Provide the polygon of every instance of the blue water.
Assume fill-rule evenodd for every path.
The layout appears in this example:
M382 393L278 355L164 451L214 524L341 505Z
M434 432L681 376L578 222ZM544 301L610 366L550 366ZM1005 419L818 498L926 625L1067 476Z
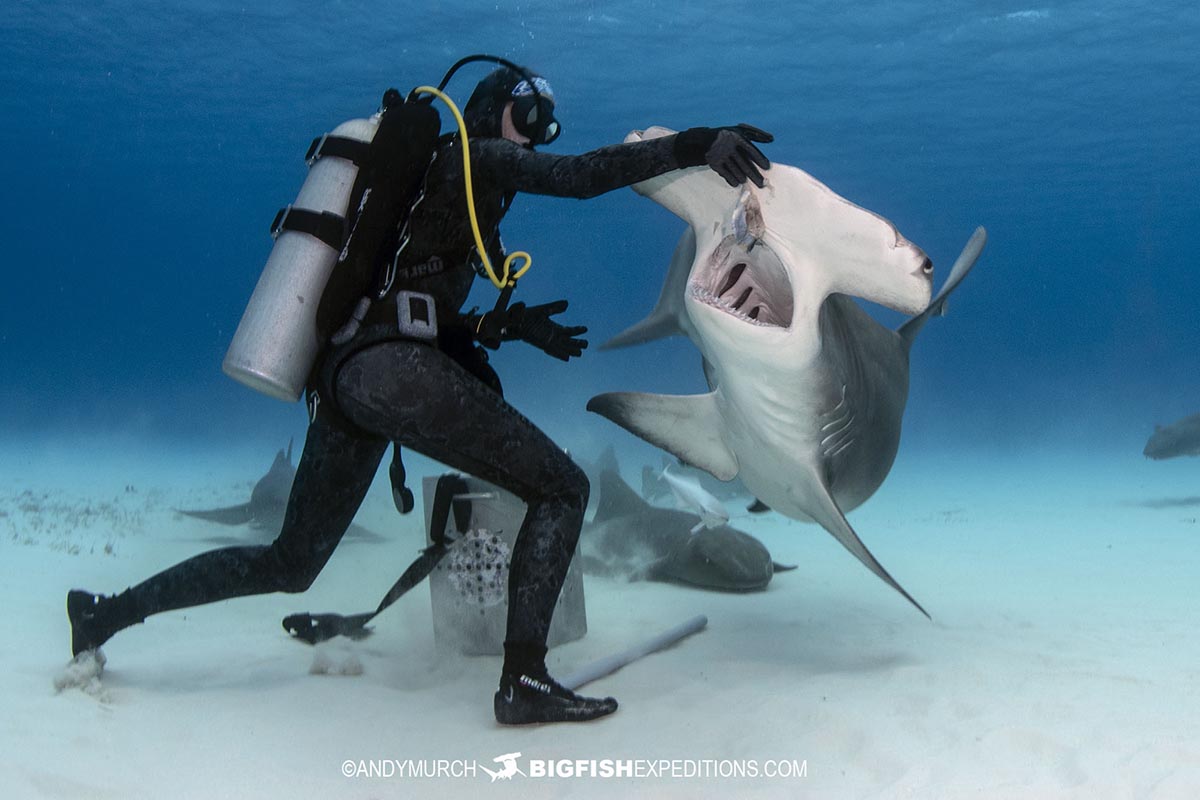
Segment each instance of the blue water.
M812 796L1025 797L1196 797L1198 732L1186 698L1196 696L1196 459L1150 463L1140 453L1153 425L1200 411L1200 156L1200 6L1192 2L673 0L434 0L387 2L0 1L0 451L0 602L10 611L1 655L13 725L0 726L0 770L15 796L417 796L412 784L346 783L341 758L495 756L812 757ZM343 544L309 595L271 595L158 617L115 638L101 703L75 691L52 696L49 679L68 655L61 593L73 585L113 593L211 545L212 531L172 511L238 503L290 436L303 441L305 411L255 393L221 374L220 363L272 245L267 226L305 180L304 153L313 137L374 110L385 88L435 83L459 56L484 50L527 64L552 80L565 133L549 150L574 154L621 140L631 128L752 123L775 133L770 158L805 169L849 200L884 215L936 261L939 282L977 224L991 233L981 262L916 344L904 438L893 475L851 521L881 561L933 614L931 625L819 530L770 514L736 519L796 570L777 576L766 594L714 594L655 584L588 583L589 636L551 655L559 675L702 611L711 617L709 631L596 687L621 698L622 712L595 726L511 732L491 726L496 659L438 659L422 588L395 606L359 652L362 679L307 677L309 656L280 632L277 619L300 608L350 611L372 604L425 540L420 513L397 518L385 485L370 493L359 521L387 540ZM623 189L588 202L520 196L503 226L506 245L534 254L519 299L572 301L564 321L589 325L593 349L565 365L517 342L493 356L510 400L582 461L608 442L660 456L583 406L601 391L701 392L704 383L695 349L679 338L612 353L594 348L650 310L683 223L650 201ZM645 796L753 796L745 785L656 783ZM521 796L612 796L610 785L512 783ZM486 68L473 66L449 87L461 103ZM752 787L760 797L785 796L779 782ZM472 302L490 305L495 291L481 281ZM414 489L428 463L408 461Z
M1200 220L1200 10L1186 2L929 3L647 2L230 3L50 2L7 1L0 9L3 289L0 293L0 436L128 433L154 440L217 441L261 435L274 449L283 435L303 429L303 411L257 395L222 375L219 364L271 245L266 229L276 209L292 199L304 177L303 153L312 137L374 109L384 89L436 82L455 58L474 51L494 52L531 66L553 80L566 133L550 150L575 153L620 140L630 128L751 122L777 135L768 155L807 170L844 196L889 218L946 269L975 225L987 225L992 239L981 263L951 303L951 314L926 328L916 352L905 448L1050 449L1109 445L1136 453L1152 425L1199 410L1200 380L1196 359L1200 297L1195 242ZM595 344L640 318L652 304L682 223L625 189L590 202L520 197L503 228L507 244L532 251L535 267L520 289L527 302L569 297L569 319L590 326ZM626 435L582 410L588 396L611 389L696 392L702 381L695 353L679 340L561 365L522 345L508 345L495 359L512 401L568 443L580 424L608 436ZM476 66L450 85L461 103L485 68Z

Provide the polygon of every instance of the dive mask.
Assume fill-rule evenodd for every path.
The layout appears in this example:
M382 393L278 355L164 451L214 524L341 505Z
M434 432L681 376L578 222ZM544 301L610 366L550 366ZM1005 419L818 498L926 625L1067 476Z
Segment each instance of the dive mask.
M553 142L561 133L561 127L554 115L553 91L547 81L541 77L533 77L532 86L529 80L522 80L512 91L512 119L514 128L523 136L529 138L532 145L544 145Z

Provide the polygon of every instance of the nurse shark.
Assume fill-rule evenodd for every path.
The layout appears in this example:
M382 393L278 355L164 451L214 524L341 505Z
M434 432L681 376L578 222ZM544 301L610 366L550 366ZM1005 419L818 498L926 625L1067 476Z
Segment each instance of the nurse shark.
M765 589L775 573L796 568L775 563L767 548L755 537L724 524L705 526L700 517L687 511L655 507L643 500L620 476L615 466L606 464L599 469L597 508L593 519L584 525L580 540L578 557L585 572L632 581L643 580L677 583L705 589L738 592L759 591Z
M763 503L786 516L819 523L871 571L929 616L872 555L843 515L866 501L884 481L897 453L908 388L909 353L915 337L931 316L944 313L946 299L975 264L986 241L986 231L977 228L932 302L932 263L922 250L904 238L891 222L842 198L806 172L777 163L768 171L766 187L730 187L712 171L695 168L673 172L632 187L689 223L675 251L658 304L649 317L608 342L605 347L627 346L674 334L686 334L702 352L710 392L689 397L619 392L597 395L586 406L638 436L724 481L737 477ZM914 316L894 332L874 321L852 298L859 298ZM670 134L666 128L632 132L626 141Z

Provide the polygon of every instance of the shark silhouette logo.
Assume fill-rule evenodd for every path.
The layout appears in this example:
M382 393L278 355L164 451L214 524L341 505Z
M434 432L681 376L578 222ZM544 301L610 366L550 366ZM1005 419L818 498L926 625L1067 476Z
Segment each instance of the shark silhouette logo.
M483 766L479 767L485 772L491 776L491 781L494 782L498 780L511 780L514 776L519 774L525 777L525 773L517 766L516 759L520 758L521 753L517 752L498 756L493 759L494 762L502 765L499 770L493 771Z

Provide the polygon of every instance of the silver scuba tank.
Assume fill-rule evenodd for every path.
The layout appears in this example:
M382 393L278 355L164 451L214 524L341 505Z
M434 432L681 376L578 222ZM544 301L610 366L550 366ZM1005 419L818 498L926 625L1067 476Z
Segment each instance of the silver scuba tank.
M314 234L288 227L286 219L291 212L332 215L345 220L359 166L345 156L321 153L320 143L310 150L308 175L293 205L280 212L272 229L275 243L227 351L222 368L227 375L257 391L285 401L298 401L320 348L316 322L318 306L327 283L340 255L340 249ZM370 118L350 120L339 125L329 136L371 143L378 127L380 114Z

